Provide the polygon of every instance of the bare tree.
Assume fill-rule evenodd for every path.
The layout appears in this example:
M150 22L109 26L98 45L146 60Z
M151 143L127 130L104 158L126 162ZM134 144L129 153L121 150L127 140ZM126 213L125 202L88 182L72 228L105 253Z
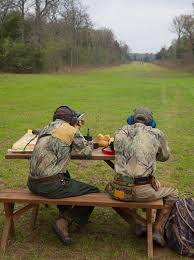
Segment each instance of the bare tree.
M69 41L70 53L70 61L71 67L73 66L74 62L74 56L76 56L76 64L80 63L79 62L78 60L79 52L79 43L78 45L79 36L81 33L83 29L87 29L91 27L91 22L85 8L82 6L79 0L62 0L61 2L60 0L59 10L60 8L59 13L61 17L62 17Z
M192 15L184 15L183 18L183 32L184 34L188 39L190 43L192 49L193 57L194 55L194 17L193 19Z
M21 30L22 40L24 43L25 37L25 17L27 12L30 8L31 7L30 0L17 0L16 2L16 6L19 11L21 14Z
M41 47L42 29L42 25L43 19L47 16L53 5L54 5L60 0L34 0L35 18L35 33L34 38L36 46L39 48Z
M15 6L15 1L13 0L0 0L0 35L2 39L3 37L4 23L7 17L7 16L12 9L13 11L13 9Z
M184 16L182 15L178 16L176 16L173 20L171 27L171 30L172 32L177 34L177 41L176 54L177 58L180 58L181 41L181 39L182 35L183 37L184 27Z

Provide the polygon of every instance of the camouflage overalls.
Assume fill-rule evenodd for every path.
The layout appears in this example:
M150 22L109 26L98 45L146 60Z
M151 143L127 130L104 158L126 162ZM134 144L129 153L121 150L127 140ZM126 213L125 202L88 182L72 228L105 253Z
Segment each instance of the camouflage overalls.
M158 188L157 192L150 184L140 185L134 185L134 179L150 176L155 174L156 166L156 160L163 162L169 159L169 148L164 135L159 129L154 129L141 123L137 123L133 125L127 125L118 130L115 136L114 144L115 154L115 167L116 175L112 183L107 186L107 190L115 199L134 201L152 201L161 198L165 198L169 200L177 198L178 192L175 188L167 187L161 187L160 183L156 180Z
M40 131L40 137L34 149L31 160L30 167L30 175L28 181L28 186L31 191L39 195L49 198L62 198L81 195L89 193L99 192L98 188L95 187L82 182L71 179L67 169L70 158L71 151L85 158L90 158L92 150L92 145L85 140L80 131L62 120L58 119ZM87 223L89 217L94 207L74 207L69 213L72 220L78 224L83 224ZM49 181L45 183L34 183L33 179L41 179L56 175L60 173L63 173L63 183L60 179L53 181ZM66 210L66 207L62 206L58 206L61 213Z

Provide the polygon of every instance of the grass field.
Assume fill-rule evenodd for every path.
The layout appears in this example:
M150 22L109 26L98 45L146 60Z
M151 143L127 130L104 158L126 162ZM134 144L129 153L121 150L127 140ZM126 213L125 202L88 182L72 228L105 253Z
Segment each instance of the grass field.
M194 74L184 73L168 70L155 65L147 64L131 64L107 69L67 75L59 74L28 75L0 74L0 188L11 187L25 187L28 174L29 162L24 160L5 160L4 156L7 150L17 139L21 137L28 128L37 128L46 125L51 119L53 112L57 106L67 104L78 110L86 113L86 124L82 130L85 135L88 126L94 138L99 133L113 135L116 129L125 124L127 117L136 106L143 105L150 107L154 114L158 128L164 131L168 138L171 151L171 159L165 163L158 163L157 174L159 179L170 183L178 188L181 196L194 196L194 91ZM15 241L13 240L5 255L0 254L0 259L41 259L75 259L146 259L146 239L136 240L130 226L124 222L110 209L95 209L91 219L91 223L80 233L73 233L72 238L74 242L72 246L68 248L64 247L52 232L50 225L57 215L55 207L43 208L39 216L37 229L32 233L28 230L27 225L30 218L29 214L17 224ZM69 168L72 176L84 181L97 185L102 191L106 184L112 177L114 173L109 167L102 162L86 162L72 161ZM155 247L155 256L159 259L180 259L177 255L167 248L163 249ZM2 207L0 207L0 236L3 227Z

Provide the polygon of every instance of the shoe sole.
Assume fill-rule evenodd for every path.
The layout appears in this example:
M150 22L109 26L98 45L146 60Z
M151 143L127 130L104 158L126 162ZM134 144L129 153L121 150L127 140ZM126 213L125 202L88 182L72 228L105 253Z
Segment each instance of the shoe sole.
M62 243L66 246L69 246L71 243L71 239L69 238L70 239L66 239L62 233L58 228L56 224L54 223L52 226L52 228L55 233L60 239Z

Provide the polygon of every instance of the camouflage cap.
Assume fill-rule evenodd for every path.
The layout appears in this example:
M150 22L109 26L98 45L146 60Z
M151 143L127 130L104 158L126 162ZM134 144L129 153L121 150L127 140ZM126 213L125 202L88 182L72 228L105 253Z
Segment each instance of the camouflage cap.
M153 120L153 116L151 110L149 108L145 107L140 107L135 109L133 114L134 120L134 121L141 120L146 122L147 123L151 122Z

